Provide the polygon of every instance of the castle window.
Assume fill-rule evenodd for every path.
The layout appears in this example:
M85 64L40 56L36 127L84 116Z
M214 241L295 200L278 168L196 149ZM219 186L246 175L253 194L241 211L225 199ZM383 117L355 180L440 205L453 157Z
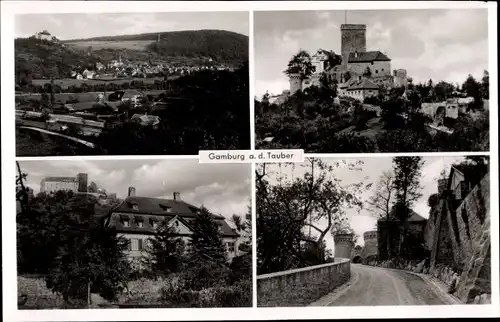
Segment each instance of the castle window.
M383 67L381 70L382 71L384 71Z
M378 73L378 70L375 70L375 73Z
M139 228L143 228L143 222L142 221L138 221L137 223Z

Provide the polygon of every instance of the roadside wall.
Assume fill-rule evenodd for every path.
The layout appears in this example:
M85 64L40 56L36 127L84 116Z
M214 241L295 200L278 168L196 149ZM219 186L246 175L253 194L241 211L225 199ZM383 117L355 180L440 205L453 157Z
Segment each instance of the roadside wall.
M350 277L350 259L338 258L335 262L322 265L318 265L304 268L262 275L257 277L257 302L259 307L271 307L280 306L284 307L297 306L306 306L348 281Z

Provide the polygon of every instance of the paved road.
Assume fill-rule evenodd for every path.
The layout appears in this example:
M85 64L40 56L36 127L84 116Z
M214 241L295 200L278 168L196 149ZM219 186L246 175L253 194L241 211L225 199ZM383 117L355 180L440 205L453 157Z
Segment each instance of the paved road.
M395 305L438 305L449 304L446 295L436 287L431 285L422 279L420 276L402 271L392 270L355 264L351 264L351 272L352 276L351 280L345 287L333 292L321 299L322 305L327 306L372 306Z

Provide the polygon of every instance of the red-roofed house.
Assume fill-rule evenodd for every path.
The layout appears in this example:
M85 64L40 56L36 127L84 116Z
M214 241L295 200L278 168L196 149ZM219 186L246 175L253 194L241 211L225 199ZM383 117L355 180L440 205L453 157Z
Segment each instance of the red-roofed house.
M128 256L131 260L139 258L146 254L146 250L150 239L154 236L156 230L162 222L166 222L170 225L176 227L177 235L182 238L187 245L193 230L191 225L200 212L200 208L191 205L181 200L178 192L174 193L173 199L166 199L135 196L135 189L129 189L129 196L111 211L105 221L106 226L116 228L119 234L130 241L128 252ZM227 256L229 260L239 255L238 244L239 234L229 226L224 217L219 215L211 214L212 217L219 226L222 238L227 250Z

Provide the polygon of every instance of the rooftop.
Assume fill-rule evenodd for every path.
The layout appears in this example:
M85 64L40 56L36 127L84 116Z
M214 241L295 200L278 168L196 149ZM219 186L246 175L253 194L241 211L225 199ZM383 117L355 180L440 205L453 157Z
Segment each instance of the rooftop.
M368 52L349 53L348 63L363 62L386 61L390 61L392 60L383 53L379 51L366 51Z
M353 90L372 89L379 89L379 87L368 79L364 78L365 79L357 80L353 80L348 83L347 91L348 90Z
M122 232L139 233L151 234L155 232L154 222L170 221L174 218L178 218L182 222L188 227L195 220L200 209L183 201L167 199L143 197L128 197L115 208L114 208L110 217L110 224ZM215 221L220 225L222 235L237 237L238 235L227 223L224 217L219 215L210 214ZM129 220L129 226L125 227L123 223L124 220ZM143 227L138 226L140 221Z

